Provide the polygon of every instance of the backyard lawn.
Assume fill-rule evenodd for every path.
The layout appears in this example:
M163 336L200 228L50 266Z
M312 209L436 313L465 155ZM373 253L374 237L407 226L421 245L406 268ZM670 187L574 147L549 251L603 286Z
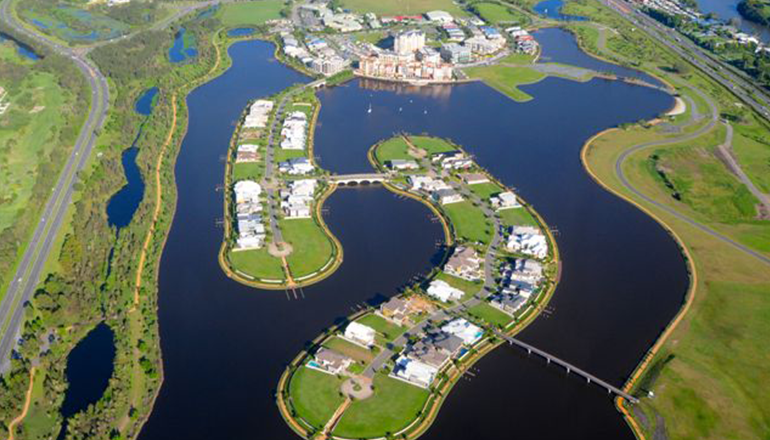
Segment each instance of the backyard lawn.
M230 251L229 257L232 269L259 278L284 280L284 273L281 260L270 255L265 248L262 249L258 249L238 251Z
M465 301L477 293L482 287L481 281L474 282L450 275L440 271L435 278L446 282L453 287L461 290L466 293L460 301Z
M265 168L263 164L259 162L248 162L246 163L238 163L234 164L233 169L233 181L236 182L240 180L249 179L258 181L262 177Z
M538 224L528 210L522 207L523 208L515 208L498 211L502 223L506 226L535 226Z
M358 361L369 362L374 359L375 355L371 350L365 348L347 341L338 337L332 337L323 342L323 346L343 354Z
M442 206L442 209L446 212L454 226L456 234L460 239L475 242L480 242L486 244L490 242L493 231L493 226L487 221L486 217L480 207L475 206L468 200L462 202L454 203Z
M378 343L387 342L391 342L406 331L406 327L399 326L375 314L371 313L357 320L357 322L370 327L377 331Z
M223 25L228 26L251 25L259 25L269 20L281 18L280 11L284 6L284 2L280 0L261 0L249 2L223 4L221 8L220 19Z
M512 317L505 313L486 303L482 302L467 310L470 315L482 320L495 327L500 326L505 327L512 321Z
M505 191L500 186L492 182L485 183L470 185L468 185L468 189L475 194L485 201L489 200L490 196Z
M333 247L329 239L320 226L312 219L285 219L280 221L280 228L285 241L292 245L293 251L286 257L292 274L294 278L305 276L321 269L332 256Z
M340 394L340 387L343 380L335 376L302 366L293 374L289 387L291 399L298 416L317 428L323 428L344 399Z
M354 401L342 416L332 434L347 438L359 438L378 437L385 433L394 433L405 427L414 420L422 409L429 395L428 391L413 385L388 377L383 374L377 374L374 379L374 395L366 400Z

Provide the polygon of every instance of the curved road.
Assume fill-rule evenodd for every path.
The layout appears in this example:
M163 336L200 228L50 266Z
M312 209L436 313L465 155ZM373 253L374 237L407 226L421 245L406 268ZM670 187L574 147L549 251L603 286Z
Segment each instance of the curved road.
M623 165L627 158L634 153L646 148L677 143L694 139L714 128L718 121L718 114L716 106L711 99L698 89L692 89L708 103L710 115L709 122L704 126L693 132L686 135L670 139L645 143L634 146L624 151L618 158L615 164L615 171L623 186L635 195L645 201L681 220L693 226L707 234L730 245L743 252L770 265L770 257L756 251L748 247L681 213L649 197L633 186L628 180L623 171ZM731 139L732 131L728 125L728 143ZM693 105L693 118L698 118L695 114L695 108Z
M0 373L7 369L10 352L14 345L23 317L23 305L35 290L36 285L72 197L74 184L77 180L77 172L83 168L92 150L96 137L96 132L103 124L109 106L109 91L105 78L93 64L77 51L59 44L28 30L20 23L11 10L11 0L4 0L0 6L0 20L7 24L17 32L45 46L60 55L70 57L87 79L91 90L91 107L85 123L66 162L47 202L39 222L19 264L13 279L0 305Z

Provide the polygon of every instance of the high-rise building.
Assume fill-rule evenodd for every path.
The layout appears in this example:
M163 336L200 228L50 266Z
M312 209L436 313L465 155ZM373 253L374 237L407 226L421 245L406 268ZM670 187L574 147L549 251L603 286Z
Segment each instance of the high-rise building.
M417 30L411 30L399 34L395 37L394 46L395 52L401 55L411 54L421 49L425 46L426 37L424 32Z

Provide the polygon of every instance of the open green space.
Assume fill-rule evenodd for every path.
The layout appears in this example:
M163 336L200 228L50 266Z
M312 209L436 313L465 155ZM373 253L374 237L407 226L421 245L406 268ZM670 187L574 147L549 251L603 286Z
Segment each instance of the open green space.
M325 347L343 354L357 361L369 362L374 359L375 355L373 351L348 341L339 337L333 337L324 341L322 345Z
M500 218L504 226L534 226L538 224L530 212L527 209L523 208L515 208L498 211L497 214Z
M357 320L357 322L370 327L377 331L378 343L391 342L404 333L408 329L405 327L399 326L373 313L371 313Z
M757 187L765 194L770 194L770 129L765 123L747 125L736 125L735 128L732 148L743 170Z
M293 374L289 386L289 391L291 398L291 403L299 416L317 429L323 428L344 399L340 394L340 387L343 381L341 378L302 366Z
M495 24L503 22L507 24L517 24L521 25L529 23L528 17L524 14L513 9L497 3L490 3L485 2L481 3L476 3L472 6L481 18L490 23Z
M471 201L465 200L465 201L441 206L442 209L448 216L455 229L456 235L459 239L474 242L478 242L486 244L490 242L493 231L493 226L487 219L481 208L473 205Z
M148 8L144 8L139 3L112 8L104 7L95 7L87 8L80 2L61 1L53 8L50 2L43 0L26 0L18 3L18 14L27 23L37 31L50 35L70 43L85 44L117 37L126 33L132 28L132 24L138 25L151 23L164 14L154 5Z
M429 396L429 391L386 376L382 374L377 374L374 379L374 395L367 399L353 402L345 412L334 429L333 434L341 437L358 439L363 438L380 437L385 433L396 433L417 418Z
M261 0L257 1L241 2L223 4L220 9L219 16L220 20L224 26L258 25L270 20L282 18L280 12L285 6L285 2L281 0Z
M387 1L369 0L341 0L342 7L361 13L372 12L378 15L390 16L395 15L416 15L435 10L443 10L455 16L467 16L467 13L460 8L456 3L451 0L391 0Z
M445 139L427 136L409 136L409 140L418 148L425 150L430 155L442 152L455 151L457 147L449 143Z
M527 67L512 67L500 65L489 66L475 67L465 69L466 74L470 77L484 81L486 84L518 102L525 102L534 98L519 89L517 86L536 83L547 77L542 73Z
M505 190L497 184L493 182L489 182L487 183L483 183L466 186L469 189L481 199L485 201L488 201L490 197Z
M505 57L500 60L500 64L511 64L524 65L531 64L535 61L535 56L523 53L511 53Z
M409 147L405 140L400 136L396 136L381 143L375 148L375 156L378 162L384 166L386 166L387 162L394 159L402 159L407 160L414 159L409 153Z
M472 316L481 320L495 327L505 327L512 321L512 317L509 315L484 302L482 302L468 309L468 313Z
M264 247L263 249L259 249L236 251L229 252L229 259L233 270L247 274L257 278L282 280L285 278L281 260L270 255Z
M293 251L286 257L292 276L296 278L311 274L321 269L332 257L333 247L329 238L320 226L312 219L286 219L280 220L279 225L285 241L292 245Z
M233 181L236 181L248 179L257 181L262 178L266 167L262 163L256 162L245 162L243 163L234 163L232 170Z
M276 164L280 163L292 158L305 157L307 155L305 150L293 150L289 149L275 148L273 152L273 157L275 165Z

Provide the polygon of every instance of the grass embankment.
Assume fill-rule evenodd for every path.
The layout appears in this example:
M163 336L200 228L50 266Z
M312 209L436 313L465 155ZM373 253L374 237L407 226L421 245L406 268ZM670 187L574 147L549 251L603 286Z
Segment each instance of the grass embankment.
M527 25L530 21L527 15L508 6L499 3L487 2L479 2L472 5L480 17L484 20L492 24L503 23L511 25Z
M219 19L223 25L229 27L255 25L259 25L271 20L281 18L280 11L285 7L285 3L281 0L260 0L256 1L223 4L220 9L219 13Z
M378 15L392 16L393 15L416 15L435 10L442 10L448 12L454 16L467 16L468 14L455 3L451 0L392 0L388 1L368 0L341 0L342 7L361 13L372 12Z
M428 391L378 373L374 378L374 386L375 393L371 398L359 401L354 401L345 412L332 432L334 435L346 438L369 438L381 436L385 433L394 433L404 428L418 417L429 395Z
M497 90L517 102L525 102L534 98L517 88L522 85L537 83L547 77L547 75L525 66L515 66L495 65L491 66L474 67L463 70L469 77L482 80L491 87Z

